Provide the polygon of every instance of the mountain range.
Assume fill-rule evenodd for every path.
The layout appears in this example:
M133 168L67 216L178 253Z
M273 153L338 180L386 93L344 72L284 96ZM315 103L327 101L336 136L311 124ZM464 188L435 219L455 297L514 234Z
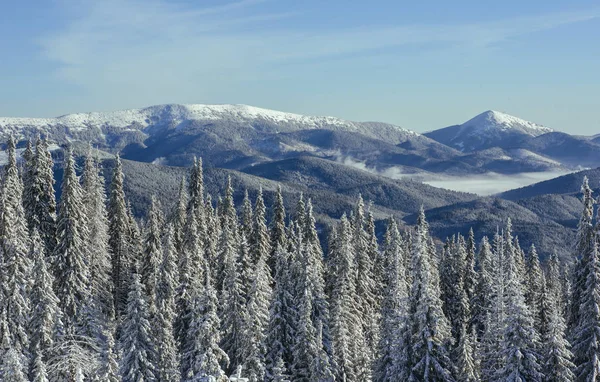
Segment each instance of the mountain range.
M57 148L69 144L82 153L90 142L106 157L105 166L110 171L112 154L120 153L125 160L126 185L136 214L143 217L152 192L170 206L180 181L194 157L202 157L205 163L208 191L215 194L228 176L232 177L239 201L246 188L252 195L261 186L269 199L279 184L288 195L289 207L293 211L293 194L303 193L315 201L315 209L323 223L338 218L350 209L359 194L372 203L372 209L379 220L393 214L408 224L412 223L421 204L426 208L433 233L440 239L457 232L465 233L472 226L478 236L491 235L510 216L524 246L534 241L543 255L555 250L563 256L569 256L573 232L581 207L577 194L582 177L588 173L593 185L600 184L600 170L580 171L523 188L483 197L473 194L432 187L421 182L433 179L466 179L471 176L494 174L513 176L524 173L567 173L597 166L600 161L600 138L571 135L497 111L486 111L465 122L422 134L392 124L377 122L354 122L332 117L315 117L269 110L243 105L179 105L173 104L113 112L71 114L55 118L0 118L0 139L4 142L9 135L15 136L23 147L26 140L41 134L48 137Z

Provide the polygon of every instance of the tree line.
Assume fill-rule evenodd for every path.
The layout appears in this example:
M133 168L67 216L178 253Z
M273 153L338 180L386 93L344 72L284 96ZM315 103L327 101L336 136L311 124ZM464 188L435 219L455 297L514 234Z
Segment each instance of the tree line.
M439 247L431 237L423 208L414 227L403 229L390 217L382 242L376 237L374 217L360 197L353 211L341 217L328 234L326 254L321 245L311 201L299 196L294 211L287 213L280 188L269 210L260 191L253 202L247 195L237 209L230 179L215 201L204 191L202 161L195 161L167 215L155 198L142 225L134 219L123 188L123 172L118 155L107 194L98 160L90 149L80 172L71 151L66 151L60 201L55 200L53 161L46 139L29 142L18 164L14 139L10 139L1 183L0 226L0 380L8 382L85 381L164 382L224 380L241 367L242 375L252 381L600 381L600 262L594 197L586 179L582 187L584 208L578 228L572 264L564 264L553 254L543 267L534 246L524 252L509 222L490 239L485 236L477 246L472 229L467 236L455 235Z

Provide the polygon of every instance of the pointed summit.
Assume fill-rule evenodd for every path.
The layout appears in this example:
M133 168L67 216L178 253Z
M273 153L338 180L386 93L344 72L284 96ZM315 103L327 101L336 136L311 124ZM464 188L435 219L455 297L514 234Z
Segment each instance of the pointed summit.
M554 131L552 129L536 123L527 121L517 117L501 112L493 110L488 110L474 117L461 125L460 126L464 128L474 127L478 130L482 131L489 130L501 130L516 129L532 136L536 136Z
M455 148L464 152L470 152L495 147L509 147L515 143L528 138L535 137L554 131L542 125L532 122L501 112L493 110L488 110L459 125L452 126L429 132L424 135L448 146Z

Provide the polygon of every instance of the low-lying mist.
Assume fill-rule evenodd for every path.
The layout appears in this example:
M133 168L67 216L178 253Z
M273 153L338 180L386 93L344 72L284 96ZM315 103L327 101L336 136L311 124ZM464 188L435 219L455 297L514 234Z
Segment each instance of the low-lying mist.
M336 158L336 162L358 169L383 176L393 179L410 179L423 182L432 186L462 192L473 193L482 196L487 196L522 187L550 179L570 173L571 171L526 172L513 174L502 174L490 172L484 174L464 175L457 176L429 173L425 172L419 173L408 173L401 167L394 166L383 169L378 169L368 165L364 162L353 158L349 156L340 156Z

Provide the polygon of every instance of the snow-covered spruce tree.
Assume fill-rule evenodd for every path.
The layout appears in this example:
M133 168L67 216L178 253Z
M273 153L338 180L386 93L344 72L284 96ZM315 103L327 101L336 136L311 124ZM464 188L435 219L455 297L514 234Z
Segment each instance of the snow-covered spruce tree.
M185 234L185 230L187 217L187 204L188 200L187 189L187 185L184 177L183 176L180 184L178 196L176 205L172 214L172 219L174 230L174 234L175 246L177 253L181 253L183 250L183 246Z
M477 343L476 338L476 333L467 333L467 324L465 323L462 327L459 337L460 339L454 351L455 355L454 356L456 364L456 372L457 380L461 382L476 382L481 380L481 377L478 363L475 357L475 348Z
M268 381L279 382L290 382L291 380L287 373L284 362L280 357L275 363L275 365L272 369L272 373L268 376Z
M491 288L488 291L489 295L489 310L485 314L483 324L482 322L483 331L480 336L480 340L479 353L478 357L481 361L482 380L487 381L494 380L495 374L504 364L501 354L502 346L504 339L504 330L506 311L505 301L506 287L506 274L505 259L503 255L504 249L504 243L503 236L498 232L494 235L493 250L490 261Z
M313 377L315 381L328 382L333 382L335 379L334 372L333 368L331 364L331 358L326 349L321 345L320 347L319 344L324 344L323 334L323 330L322 326L321 321L319 321L316 330L317 336L315 341L318 347L316 355L310 368L310 373Z
M237 259L242 285L242 294L246 302L253 277L254 265L253 256L251 246L251 242L253 234L253 215L252 206L247 192L246 190L242 208L242 213L239 231L240 237L240 250L238 254ZM242 237L246 243L242 245Z
M193 296L193 304L189 313L190 320L189 332L186 336L189 340L185 345L181 355L182 368L181 373L182 381L202 381L210 376L216 378L217 381L227 381L223 367L227 367L229 362L228 355L218 346L221 341L220 332L220 322L217 312L217 302L216 292L211 282L210 269L205 264L203 288L200 294Z
M311 366L318 356L319 346L316 341L317 334L311 319L312 307L312 297L309 292L308 288L304 288L304 293L296 302L298 309L298 314L296 327L295 340L293 347L293 358L292 373L294 381L308 382L318 380L311 373Z
M360 353L364 352L366 344L362 330L361 313L358 307L356 295L356 261L353 250L352 228L350 223L344 214L341 219L336 231L335 244L330 248L329 259L331 266L330 280L331 290L330 301L331 331L334 363L336 367L336 379L342 380L355 381L359 380L360 376L368 367Z
M276 251L279 245L282 249L287 248L287 243L285 223L286 215L281 187L282 186L278 186L274 202L272 207L270 233L271 243L271 253L267 262L272 271L272 275L275 275Z
M204 242L205 258L209 265L211 265L211 274L213 278L213 285L216 284L214 278L218 265L218 245L221 234L221 229L216 211L212 204L212 199L209 193L206 198L205 205L206 230L208 234L206 236Z
M115 352L115 342L112 330L108 328L103 330L102 335L102 346L100 350L100 358L98 370L91 379L94 382L120 382L119 375L119 366L116 353Z
M331 356L331 341L329 317L329 308L327 296L325 292L325 274L324 255L317 232L316 226L316 222L313 211L312 201L308 199L306 206L304 234L304 250L308 268L309 285L311 289L313 311L312 316L313 324L317 329L320 321L322 329L322 337L323 343L320 345L325 347L329 356Z
M542 317L544 313L542 310L544 286L544 277L537 252L535 246L532 244L526 260L526 275L525 280L526 284L525 293L525 301L534 319L534 326L539 335L543 336L543 319Z
M514 250L506 249L513 240L508 240L505 244L504 261L506 284L504 297L506 309L502 347L501 352L503 366L495 372L495 379L499 381L542 381L542 376L540 369L540 357L536 350L540 348L539 338L534 325L534 318L525 301L522 279L520 273L517 257L521 255ZM508 220L505 232L505 240L511 236L510 220Z
M232 256L227 256L224 271L223 289L220 309L222 320L222 329L221 327L222 339L221 348L227 353L230 361L230 368L226 371L233 372L240 365L244 362L242 351L249 340L247 331L245 326L249 319L247 309L247 304L239 260L239 258L248 256L248 245L242 229L239 248L238 252Z
M269 320L266 339L266 347L267 353L265 357L266 373L266 381L273 381L283 377L289 373L289 365L292 358L292 348L294 337L293 329L291 323L295 314L295 309L291 289L292 284L290 278L289 265L289 252L279 244L275 251L275 264L274 289L269 311Z
M135 270L131 277L130 290L128 294L127 307L127 311L123 321L120 345L122 356L120 362L120 375L123 382L155 381L157 376L155 364L156 360L156 353L154 339L152 335L152 330L149 318L149 309L144 292L144 288L139 275Z
M17 169L15 142L11 136L8 143L8 162L4 168L4 176L2 180L2 206L0 218L0 246L2 257L1 280L0 311L4 316L6 327L0 327L0 338L8 340L7 345L15 351L21 357L27 357L29 341L27 327L30 305L27 293L30 285L31 260L28 255L29 249L29 239L25 214L22 202L22 193L23 187Z
M554 302L558 311L562 313L567 303L564 298L562 280L563 276L560 261L556 252L553 252L550 256L547 262L547 270L545 274L546 288L546 293L549 300Z
M87 155L82 176L83 190L83 203L86 209L87 224L89 233L88 238L89 264L91 279L91 290L93 303L99 308L107 320L114 316L114 306L111 273L111 261L108 243L108 219L106 207L106 199L104 178L100 175L99 166L90 148Z
M216 288L218 293L223 292L223 287L225 275L225 269L231 257L236 261L239 253L240 244L239 243L238 220L235 208L233 196L233 189L230 176L227 183L226 194L222 205L220 218L222 229L218 246L219 249L216 267Z
M365 228L364 202L360 195L355 209L352 223L353 229L352 239L353 241L353 252L355 256L356 273L356 288L357 306L360 312L359 320L362 326L362 330L366 343L366 347L359 355L365 358L357 360L363 370L358 377L365 380L370 380L374 361L378 344L378 325L379 307L377 302L375 278L373 274L374 260L371 256L374 252L369 250L370 244L370 237Z
M193 164L190 170L189 190L188 213L193 208L197 219L201 219L204 211L204 190L203 167L203 163L201 158L194 158ZM198 221L199 227L204 222Z
M266 262L270 251L260 248L266 244L268 245L268 239L266 235L266 225L264 221L264 207L260 190L256 205L256 213L254 217L254 235L256 235L255 253L258 257L255 266L248 298L247 310L248 310L246 326L247 334L247 340L241 351L243 363L244 376L252 382L264 381L266 374L266 363L265 356L267 352L266 345L266 337L269 320L269 308L272 297L272 281L270 270Z
M0 379L5 382L27 382L27 378L24 371L23 361L24 357L14 348L10 348L4 353L0 359Z
M579 297L582 305L579 310L577 326L573 330L572 341L574 357L576 368L575 373L578 381L597 381L600 377L600 263L600 255L598 251L598 245L594 241L592 248L578 264L580 266L585 266L587 270L580 270L579 272L586 275L585 288L580 293Z
M474 295L471 300L470 306L472 307L472 318L471 322L472 326L476 331L479 340L485 330L485 323L487 315L491 313L493 292L492 287L492 275L493 271L492 264L492 253L488 238L484 236L481 241L477 265L478 269Z
M56 242L55 234L56 224L56 205L54 187L53 161L48 146L47 140L38 137L36 141L35 150L31 158L27 160L27 170L24 176L24 202L25 212L27 217L29 230L37 229L46 246L46 254L51 255L54 249Z
M434 254L430 245L429 227L425 217L424 210L422 206L417 221L412 256L412 267L414 275L409 302L409 311L411 334L411 375L409 379L439 381L454 381L453 375L454 367L450 359L448 348L451 342L450 325L443 312L439 286L434 263Z
M252 237L253 229L253 211L252 204L249 197L248 190L245 190L244 194L244 198L242 203L240 220L241 230L243 230L245 235L248 240Z
M41 370L34 369L44 367L48 359L48 353L53 346L61 329L62 325L61 316L62 314L58 305L59 301L53 290L54 279L48 269L44 243L39 235L37 230L34 228L31 243L30 256L34 262L32 274L34 278L33 285L30 291L29 296L31 304L31 309L29 325L31 362L30 367L30 375L32 379L38 374L43 374Z
M157 380L161 382L179 382L181 379L178 366L179 362L177 343L175 342L173 323L175 318L176 312L175 294L177 282L177 269L175 239L175 231L172 225L167 226L164 249L158 271L156 294L156 313L153 319L154 334L156 342L157 361L156 366Z
M109 224L109 245L112 257L111 261L112 267L112 273L114 300L116 314L119 316L124 314L127 297L127 284L129 268L132 260L130 252L130 243L131 229L123 187L123 174L121 161L118 154L115 160L115 165L110 187L110 193L108 210Z
M32 180L35 166L34 163L35 156L32 139L31 138L27 140L26 147L21 154L23 161L21 170L23 187L23 204L25 209L25 213L27 217L28 227L31 231L31 227L29 227L29 216L28 209L26 206L30 204L29 197L31 195L33 195L29 193L29 188L32 184Z
M140 278L144 286L144 290L146 295L149 308L152 316L156 308L156 292L158 280L158 274L163 255L161 224L162 217L158 200L154 197L152 197L150 209L148 212L141 262Z
M575 380L575 376L573 372L575 366L572 361L573 355L570 349L570 345L565 337L565 333L566 327L564 317L556 299L555 289L552 287L547 287L543 292L543 305L547 312L545 315L547 318L546 328L543 333L542 339L543 363L544 381L553 382L566 382Z
M266 209L263 197L262 187L260 188L257 195L255 203L253 219L252 223L253 227L251 236L249 237L250 251L253 264L257 264L260 258L263 258L267 263L271 253L270 240L266 220ZM270 274L268 278L272 278Z
M586 272L590 269L584 262L590 257L588 256L592 249L593 242L597 240L595 236L593 222L595 206L596 202L593 196L593 192L589 185L588 177L584 177L581 189L583 196L583 210L577 227L577 231L575 247L576 261L573 270L570 301L567 317L567 331L571 337L579 324L579 310L582 306L581 295L586 288L587 276Z
M134 266L138 266L142 258L141 254L142 254L143 243L141 230L133 214L133 208L131 203L128 199L127 204L127 214L129 226L129 233L127 245L127 251L129 259L131 259L129 263L128 276ZM138 273L139 275L139 268Z
M205 260L203 256L203 250L197 227L197 219L192 218L195 213L193 205L188 215L185 234L184 250L180 253L178 266L179 274L179 280L176 299L177 309L177 316L174 324L175 336L178 342L181 351L189 339L187 337L189 330L189 318L194 296L198 296L201 288L204 276L201 271L204 268Z
M88 263L89 258L87 242L88 237L87 222L83 200L83 193L75 172L75 163L72 152L68 151L65 156L66 161L63 179L61 197L57 222L57 245L54 252L55 290L61 292L57 294L60 301L59 305L63 313L63 322L67 335L83 335L88 333L87 311L90 303L90 271Z
M36 351L32 354L30 370L30 380L33 382L49 382L48 375L46 365L43 359L43 355L38 351Z
M450 323L453 342L455 346L460 342L460 335L463 324L468 324L470 317L470 306L467 294L464 288L464 275L467 251L464 237L458 234L458 239L454 238L446 243L442 259L440 273L440 286L442 294L443 306L444 312Z
M387 382L407 380L409 375L408 368L409 344L407 340L408 300L408 285L405 278L405 256L403 242L394 219L390 217L385 235L384 252L382 267L385 271L382 282L384 289L381 307L381 318L378 357L374 374L374 379L378 381Z
M470 305L474 298L478 275L475 269L476 267L476 246L474 232L472 228L470 228L466 243L466 254L464 262L463 281L463 287L467 296ZM471 307L471 315L473 309Z

